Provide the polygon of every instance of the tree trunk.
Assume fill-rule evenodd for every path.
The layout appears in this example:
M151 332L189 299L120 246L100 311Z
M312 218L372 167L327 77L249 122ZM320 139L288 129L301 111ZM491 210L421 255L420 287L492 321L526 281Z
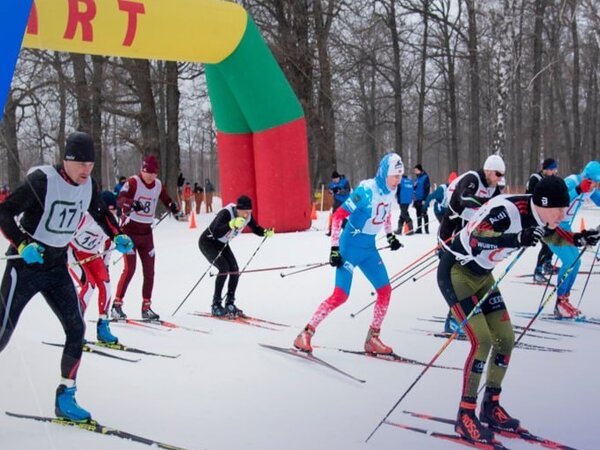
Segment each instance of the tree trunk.
M536 0L535 7L535 17L533 47L533 83L530 103L531 105L531 125L530 172L534 172L538 170L538 163L541 151L540 147L541 141L541 109L542 63L542 54L543 50L542 39L542 34L544 26L544 16L546 0Z
M175 195L176 182L180 167L179 122L179 114L180 92L178 88L178 66L176 62L166 62L166 100L167 132L166 138L167 142L166 161L166 166L164 175L164 182L168 187L171 195ZM190 171L192 166L190 158ZM193 172L190 172L190 176L193 176Z
M466 0L468 15L468 42L469 64L470 95L469 98L469 143L470 167L474 168L478 168L481 162L480 159L481 141L480 136L480 123L479 119L480 115L479 96L480 98L478 51L477 30L476 11L475 0Z
M400 45L396 17L396 0L390 0L389 16L387 21L391 34L393 57L393 79L394 113L394 151L403 157L403 114L402 85ZM422 148L417 147L416 162L422 163Z
M91 101L91 133L95 149L95 164L92 175L97 182L99 186L109 190L111 189L110 182L105 176L102 169L105 156L102 141L102 86L104 77L103 74L105 58L101 56L92 55L92 64Z
M422 0L422 6L423 10L422 14L423 26L423 33L421 50L420 73L420 77L418 99L417 135L416 140L416 144L417 160L420 161L423 153L424 139L424 113L426 93L426 77L427 61L428 31L429 22L428 18L429 8L429 0Z
M76 53L71 53L71 58L73 69L75 96L77 104L78 120L76 127L78 131L83 131L91 134L92 130L91 108L89 91L87 82L86 71L86 64L85 55Z
M7 94L7 98L0 127L6 146L8 159L7 164L7 179L10 189L14 190L21 181L21 164L18 150L17 129L17 119L16 114L17 104L14 100L12 90Z
M581 129L579 107L580 68L579 59L579 40L578 35L576 10L577 4L577 0L571 0L571 26L570 26L573 48L572 92L571 104L572 108L573 136L570 158L571 168L577 170L583 167L583 160L581 150Z

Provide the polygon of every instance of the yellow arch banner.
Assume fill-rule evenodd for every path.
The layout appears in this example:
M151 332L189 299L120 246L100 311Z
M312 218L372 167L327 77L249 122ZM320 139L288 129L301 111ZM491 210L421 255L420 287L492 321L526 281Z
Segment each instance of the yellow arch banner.
M59 51L149 59L201 62L216 64L228 57L238 45L244 33L247 22L247 14L241 6L233 3L215 0L35 0L32 8L23 42L24 47L40 49L51 49Z

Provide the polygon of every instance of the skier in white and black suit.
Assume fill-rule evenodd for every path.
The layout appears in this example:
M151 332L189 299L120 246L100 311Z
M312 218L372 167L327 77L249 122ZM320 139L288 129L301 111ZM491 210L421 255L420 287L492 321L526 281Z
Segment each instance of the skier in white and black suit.
M6 347L16 326L21 312L34 295L41 294L59 319L65 331L66 338L61 363L61 380L56 393L55 411L58 416L78 421L90 420L91 414L79 406L75 399L76 388L75 381L81 358L85 328L79 301L67 268L67 246L86 210L92 215L108 236L113 237L118 251L126 251L132 247L131 240L125 235L120 234L117 222L107 210L94 181L90 175L94 165L94 149L92 139L87 133L76 132L68 136L63 164L55 166L43 166L32 169L22 184L0 206L0 229L11 243L6 255L22 257L7 262L0 290L0 351Z

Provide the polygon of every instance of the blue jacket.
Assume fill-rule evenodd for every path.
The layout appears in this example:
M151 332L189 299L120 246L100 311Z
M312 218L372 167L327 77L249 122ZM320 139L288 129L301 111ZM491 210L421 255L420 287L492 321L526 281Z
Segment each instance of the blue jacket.
M434 201L434 213L439 216L444 215L447 210L447 201L446 196L447 188L447 184L440 184L434 191L427 196L424 207L426 211L428 209L431 202Z
M417 177L415 181L414 180L415 201L424 201L430 192L430 182L428 174L425 172L421 172Z
M328 188L333 194L336 201L340 203L344 203L349 196L351 189L348 181L342 174L338 182L332 181L329 184Z
M403 175L400 183L398 186L396 194L397 200L399 204L408 204L412 203L414 193L413 184L412 180L405 175Z

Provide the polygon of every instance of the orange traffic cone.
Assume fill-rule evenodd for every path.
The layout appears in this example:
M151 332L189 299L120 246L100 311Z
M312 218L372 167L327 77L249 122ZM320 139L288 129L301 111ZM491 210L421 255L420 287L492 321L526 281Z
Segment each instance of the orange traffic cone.
M586 229L585 224L584 218L582 216L580 223L580 232L582 232Z
M190 229L194 229L197 228L196 220L196 216L194 212L192 210L190 213L190 220L189 227Z
M313 203L311 214L311 220L317 220L317 214L316 209L317 203Z

